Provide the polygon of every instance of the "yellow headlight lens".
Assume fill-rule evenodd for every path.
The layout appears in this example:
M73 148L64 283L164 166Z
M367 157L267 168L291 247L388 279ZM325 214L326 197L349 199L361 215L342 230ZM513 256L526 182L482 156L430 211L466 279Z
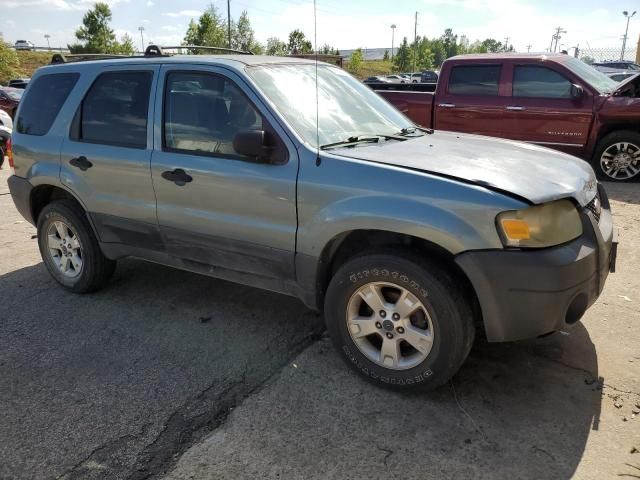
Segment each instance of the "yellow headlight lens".
M539 248L557 245L573 240L582 234L582 223L578 211L573 203L569 200L561 200L524 209L504 212L497 216L497 228L504 245L510 247Z

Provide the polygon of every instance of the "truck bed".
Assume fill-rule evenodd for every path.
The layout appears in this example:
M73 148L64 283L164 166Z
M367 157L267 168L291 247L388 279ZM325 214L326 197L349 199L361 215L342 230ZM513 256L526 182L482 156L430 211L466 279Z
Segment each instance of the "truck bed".
M389 90L377 90L377 93L388 101L413 121L426 128L433 128L432 121L433 117L432 113L435 96L434 92L403 91Z

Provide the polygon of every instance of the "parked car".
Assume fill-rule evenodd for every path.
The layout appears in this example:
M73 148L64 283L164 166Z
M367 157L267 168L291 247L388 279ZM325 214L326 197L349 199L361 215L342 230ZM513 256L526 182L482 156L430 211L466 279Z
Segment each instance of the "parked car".
M14 88L10 87L0 87L0 109L7 113L13 118L23 94L24 90Z
M489 342L516 340L570 328L596 299L615 264L616 243L607 195L588 164L565 154L517 142L419 128L369 88L338 67L297 58L245 55L169 57L156 50L143 58L78 62L39 68L19 108L10 161L15 172L7 182L18 212L37 227L38 246L48 272L65 289L79 293L97 290L108 282L119 258L131 256L298 297L312 309L323 310L328 329L345 363L376 384L397 388L433 388L448 381L465 360L473 344L476 321L482 325Z
M616 72L606 73L607 76L613 80L617 82L621 82L630 78L636 75L640 74L640 72L627 71L624 71L620 72Z
M423 83L436 83L438 79L438 74L434 71L423 71L421 74L420 82Z
M640 65L630 61L606 61L604 62L598 62L592 63L592 66L598 69L604 68L608 68L618 70L629 70L633 71L640 72Z
M4 125L0 125L0 168L2 168L5 161L6 154L10 147L11 138L12 130L10 127ZM3 114L6 115L3 111L0 110L0 120L2 120Z
M5 127L11 130L13 129L13 121L10 115L3 110L0 109L0 125L1 127Z
M407 80L404 76L392 74L393 75L386 75L384 78L394 83L403 83L407 82Z
M14 45L15 50L33 50L35 46L34 45L34 44L29 41L25 40L17 40Z
M14 79L10 80L8 86L14 88L22 89L22 90L26 89L27 86L30 80L29 78L23 78L21 79Z
M435 93L407 91L379 91L379 93L418 124L437 129L471 133L524 141L553 148L570 153L590 162L600 178L615 181L640 180L640 77L633 77L618 83L583 62L568 55L510 54L459 55L445 61L441 70ZM549 182L558 180L550 177Z
M383 76L371 76L364 80L363 83L367 84L372 83L395 83Z

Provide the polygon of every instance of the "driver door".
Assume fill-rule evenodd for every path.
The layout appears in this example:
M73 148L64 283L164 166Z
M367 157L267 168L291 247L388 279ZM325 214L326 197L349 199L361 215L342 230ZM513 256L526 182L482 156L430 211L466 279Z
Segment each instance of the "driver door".
M292 278L297 224L296 203L297 152L284 132L280 129L260 100L237 75L215 67L170 65L162 67L157 93L152 177L157 200L157 215L161 234L169 254L179 259L229 270L278 279ZM233 141L235 134L251 130L265 130L275 139L281 151L280 164L263 162L243 156L234 150Z

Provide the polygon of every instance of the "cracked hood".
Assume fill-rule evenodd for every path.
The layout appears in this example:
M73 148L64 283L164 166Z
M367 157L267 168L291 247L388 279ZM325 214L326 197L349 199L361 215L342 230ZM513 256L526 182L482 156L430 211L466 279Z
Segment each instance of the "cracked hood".
M377 144L364 144L354 147L335 149L330 153L345 157L397 166L458 179L501 191L509 192L537 204L572 196L583 207L596 195L597 183L595 174L587 162L567 154L526 143L480 136L448 132L437 132L405 141L388 141Z

